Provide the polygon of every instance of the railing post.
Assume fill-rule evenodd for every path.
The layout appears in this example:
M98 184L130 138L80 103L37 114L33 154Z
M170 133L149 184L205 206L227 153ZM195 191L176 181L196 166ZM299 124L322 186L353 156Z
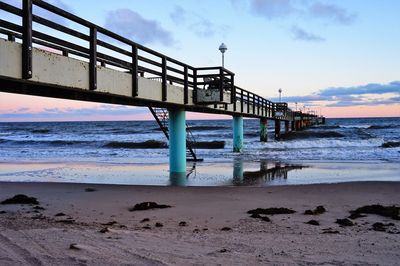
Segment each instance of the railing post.
M166 57L162 57L162 101L166 101L167 99L167 62Z
M90 47L89 54L90 58L89 65L89 89L92 90L96 90L97 88L97 69L96 64L97 66L97 30L93 25L90 29Z
M197 104L197 69L193 69L193 103L196 104Z
M188 92L189 88L188 83L188 68L185 64L184 69L184 104L188 104Z
M224 77L223 68L220 68L219 79L220 77L220 100L222 103L224 99L223 98L223 93L224 81Z
M8 36L8 41L16 42L15 41L15 36L13 34L9 33Z
M247 113L250 113L250 106L249 108L250 104L250 93L251 92L247 91Z
M252 95L253 99L253 108L252 113L255 114L255 98L256 100L255 94Z
M32 78L32 0L23 0L23 20L22 24L23 28L23 33L22 54L22 79L28 79Z
M244 93L242 88L241 91L241 98L240 102L241 106L241 113L243 113L244 105Z
M235 104L234 105L234 111L236 111L236 89L234 85L234 76L235 75L231 74L231 103Z
M132 97L134 97L138 96L138 50L136 45L132 45L132 71L131 69L132 75Z

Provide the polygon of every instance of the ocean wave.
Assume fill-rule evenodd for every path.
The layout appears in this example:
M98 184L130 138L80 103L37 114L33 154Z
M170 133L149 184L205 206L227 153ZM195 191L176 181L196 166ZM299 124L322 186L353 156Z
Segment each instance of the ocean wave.
M43 129L35 129L30 131L31 133L38 134L45 134L50 132L50 130L45 128Z
M148 141L140 142L120 142L116 141L110 142L104 145L103 147L108 148L112 148L131 149L156 149L167 148L167 143L165 142L154 140L146 140Z
M325 138L327 139L311 139L282 141L272 142L268 142L263 144L264 150L274 149L275 150L307 149L320 148L340 148L363 147L380 147L384 142L382 138L374 138L366 140L358 140L360 139L355 140L337 139Z
M391 148L400 147L400 141L391 141L383 143L381 147L386 148Z
M292 132L285 134L281 135L281 139L288 140L302 139L315 138L341 138L346 136L342 134L334 131L295 131L297 132Z
M0 143L5 143L15 145L38 145L57 146L77 145L79 144L80 145L86 143L88 144L92 142L85 141L71 140L14 140L4 139L0 139Z
M189 126L189 129L195 131L204 131L219 130L223 130L228 129L231 127L221 126Z
M224 149L225 145L225 141L197 141L192 144L194 148L199 149Z
M372 125L367 128L369 129L387 129L400 128L400 125Z

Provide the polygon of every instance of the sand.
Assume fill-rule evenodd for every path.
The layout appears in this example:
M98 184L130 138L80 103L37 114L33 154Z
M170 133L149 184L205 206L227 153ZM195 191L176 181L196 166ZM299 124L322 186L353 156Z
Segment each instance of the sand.
M289 265L398 265L400 261L400 221L371 214L366 217L353 220L356 224L350 227L340 227L335 221L349 216L349 211L365 205L374 204L391 205L400 203L400 182L356 182L352 183L265 187L164 187L96 185L47 183L0 183L0 202L19 193L36 197L45 210L36 210L31 205L0 205L0 265ZM271 223L249 217L248 209L282 207L296 210L294 214L269 215ZM169 208L130 212L129 209L139 202L152 201L173 206ZM303 214L306 209L314 209L322 204L328 212L313 216ZM393 223L386 232L371 230L374 222ZM310 220L318 220L319 226L305 224ZM91 192L84 191L89 187L96 190ZM180 226L179 222L185 222L187 226ZM163 227L156 227L155 223L161 223ZM149 221L141 222L146 217Z

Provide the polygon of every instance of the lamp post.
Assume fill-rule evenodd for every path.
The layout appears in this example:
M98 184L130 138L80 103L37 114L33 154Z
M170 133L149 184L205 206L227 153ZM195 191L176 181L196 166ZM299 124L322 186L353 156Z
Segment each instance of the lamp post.
M224 69L224 54L228 48L227 47L223 42L219 47L219 49L222 54L222 66Z
M278 90L279 94L279 102L281 102L281 97L282 89L281 88Z
M299 103L295 102L295 110L297 113L297 104Z

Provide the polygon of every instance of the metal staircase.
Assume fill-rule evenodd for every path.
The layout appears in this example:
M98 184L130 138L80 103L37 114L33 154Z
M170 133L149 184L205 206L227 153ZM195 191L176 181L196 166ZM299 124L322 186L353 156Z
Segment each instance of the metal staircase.
M160 108L148 107L167 139L169 139L168 122L169 118L167 109L164 108ZM196 142L194 136L190 130L190 129L187 123L186 124L186 145L187 151L186 153L187 161L203 161L203 159L198 158L194 147Z

